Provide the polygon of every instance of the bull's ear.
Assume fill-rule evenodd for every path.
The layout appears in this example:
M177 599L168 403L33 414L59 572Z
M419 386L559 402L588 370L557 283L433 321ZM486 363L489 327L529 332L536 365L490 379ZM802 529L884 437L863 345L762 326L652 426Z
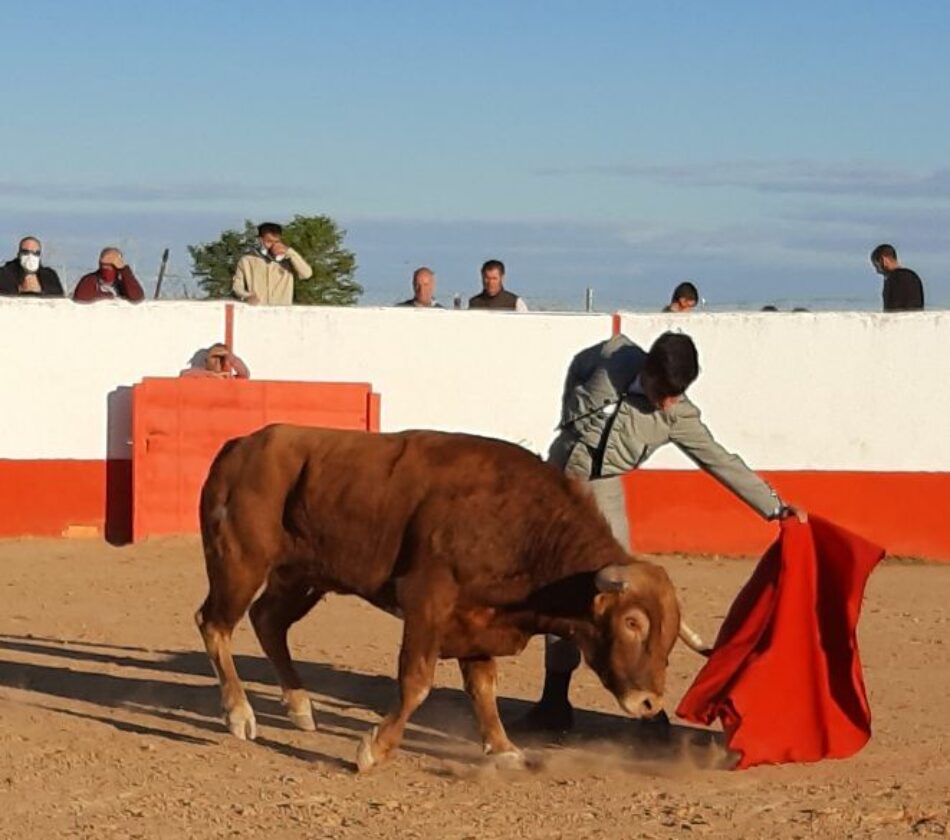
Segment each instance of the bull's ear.
M592 604L592 612L595 620L601 620L611 607L616 601L616 595L613 593L602 592L595 595Z

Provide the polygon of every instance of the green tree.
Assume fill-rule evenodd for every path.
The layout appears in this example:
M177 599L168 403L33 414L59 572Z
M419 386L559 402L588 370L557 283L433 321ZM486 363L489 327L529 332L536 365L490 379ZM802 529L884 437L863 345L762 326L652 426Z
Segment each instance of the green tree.
M294 248L313 269L313 275L307 280L295 279L294 303L325 305L354 305L364 289L354 280L356 265L355 255L343 247L344 231L328 216L307 216L295 215L292 221L283 225L283 241L290 247ZM208 298L225 298L231 296L232 280L237 261L244 254L256 247L257 223L245 219L244 230L226 229L216 241L188 247L192 263L192 273Z

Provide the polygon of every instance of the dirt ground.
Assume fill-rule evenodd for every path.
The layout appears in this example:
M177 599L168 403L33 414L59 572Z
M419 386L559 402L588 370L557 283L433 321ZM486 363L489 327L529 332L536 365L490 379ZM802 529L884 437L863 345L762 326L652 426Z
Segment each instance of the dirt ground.
M455 838L547 837L726 837L785 838L938 835L950 833L950 612L950 566L884 565L872 576L859 632L875 728L871 743L848 761L736 771L722 770L719 739L677 729L679 746L652 745L620 711L588 670L580 673L572 696L581 709L576 733L565 745L527 744L534 769L518 772L496 770L481 763L472 717L454 663L440 663L436 691L414 719L403 749L392 763L362 777L353 772L357 741L392 699L399 622L354 599L331 597L292 631L293 650L316 701L318 733L293 730L282 715L274 680L246 621L236 634L239 667L258 715L259 739L247 744L228 736L218 713L218 691L191 618L207 587L198 540L175 538L117 550L99 542L26 540L0 543L0 838L422 837ZM665 558L693 625L710 637L753 565L735 560ZM507 721L519 716L540 688L542 645L537 638L520 658L501 662L502 713ZM701 663L694 654L678 647L671 662L670 701L678 700Z

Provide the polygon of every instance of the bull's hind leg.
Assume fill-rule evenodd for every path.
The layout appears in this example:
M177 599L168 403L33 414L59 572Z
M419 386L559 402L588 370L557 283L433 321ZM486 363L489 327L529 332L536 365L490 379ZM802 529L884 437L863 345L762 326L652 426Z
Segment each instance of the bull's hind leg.
M287 642L287 633L290 626L305 616L326 593L299 580L287 581L272 575L264 592L251 606L250 617L261 646L273 665L282 690L283 702L288 711L288 717L295 726L306 731L316 730L311 701L293 664Z
M231 640L234 627L244 614L254 595L263 582L265 572L236 563L218 563L213 566L209 563L210 592L207 598L194 616L205 645L207 652L220 683L222 703L226 723L231 733L242 740L256 738L256 720L235 667L231 651Z
M524 755L509 739L505 731L498 712L497 703L497 664L494 658L481 658L477 659L460 659L459 664L462 674L465 689L472 701L479 726L485 755L493 757L496 763L502 766L519 768L524 766Z

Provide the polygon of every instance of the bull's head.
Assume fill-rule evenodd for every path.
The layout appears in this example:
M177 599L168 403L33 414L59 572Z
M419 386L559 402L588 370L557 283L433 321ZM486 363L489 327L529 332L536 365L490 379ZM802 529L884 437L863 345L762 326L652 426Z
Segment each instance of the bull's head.
M613 565L602 569L595 577L596 591L591 607L594 632L581 646L587 662L629 715L636 718L651 718L662 710L668 657L679 635L694 650L702 646L701 640L682 623L676 593L668 574L662 567L646 562L635 562L628 565Z

